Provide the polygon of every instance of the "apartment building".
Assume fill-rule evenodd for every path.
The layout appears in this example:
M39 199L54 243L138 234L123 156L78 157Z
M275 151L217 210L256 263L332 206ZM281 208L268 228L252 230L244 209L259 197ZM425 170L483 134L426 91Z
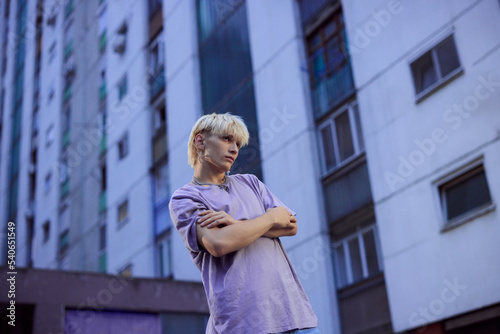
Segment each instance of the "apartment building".
M68 282L67 273L118 276L139 280L147 292L149 284L191 282L182 291L200 291L200 275L169 218L168 205L171 192L189 182L193 173L187 162L187 141L192 125L202 114L230 112L244 117L251 135L250 144L242 150L231 173L254 173L297 214L299 233L282 241L319 319L321 333L495 333L500 325L499 267L495 247L500 225L495 199L500 198L499 151L499 31L500 6L496 0L384 1L288 0L68 1L4 1L2 5L2 61L0 141L0 226L5 234L8 220L16 222L17 266L28 268L23 277L34 280L30 270L61 270L61 282ZM174 304L148 311L162 315L162 333L186 323L197 324L189 332L198 333L206 320L206 309L187 304L176 312ZM59 318L78 323L73 297ZM132 310L119 302L112 308L147 313L146 303ZM7 246L2 237L2 264L6 264ZM103 322L112 321L103 308ZM95 282L106 282L97 275Z

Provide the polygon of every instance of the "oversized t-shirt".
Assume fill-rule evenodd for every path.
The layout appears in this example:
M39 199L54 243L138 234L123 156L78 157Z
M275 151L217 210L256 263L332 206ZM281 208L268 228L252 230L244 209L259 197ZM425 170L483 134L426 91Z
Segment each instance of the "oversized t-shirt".
M173 193L169 206L172 221L183 239L194 263L200 271L208 302L210 313L206 333L237 334L259 334L276 333L301 328L317 327L317 319L295 271L279 238L260 237L249 245L239 250L220 257L214 257L198 244L196 234L196 222L200 211L207 210L224 211L237 220L249 220L264 214L268 208L282 206L295 216L295 212L286 207L256 176L249 174L236 174L227 177L228 181L229 193L214 185L208 187L189 184L184 185Z

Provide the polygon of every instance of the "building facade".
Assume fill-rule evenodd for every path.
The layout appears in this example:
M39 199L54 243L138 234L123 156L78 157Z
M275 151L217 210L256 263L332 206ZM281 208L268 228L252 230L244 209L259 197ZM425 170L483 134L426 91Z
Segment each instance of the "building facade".
M500 196L499 153L500 57L500 4L496 0L384 1L286 0L269 1L247 0L109 1L40 0L2 2L0 157L0 227L6 236L9 220L16 223L16 262L18 267L87 272L200 283L200 275L171 222L167 208L171 192L189 182L193 172L187 162L187 140L192 126L202 114L231 112L244 118L251 134L250 144L242 150L231 173L254 173L283 201L298 213L299 234L282 240L319 319L321 333L493 333L500 327L500 268L494 247L500 230L496 201ZM5 266L8 252L6 238L2 238L0 263Z

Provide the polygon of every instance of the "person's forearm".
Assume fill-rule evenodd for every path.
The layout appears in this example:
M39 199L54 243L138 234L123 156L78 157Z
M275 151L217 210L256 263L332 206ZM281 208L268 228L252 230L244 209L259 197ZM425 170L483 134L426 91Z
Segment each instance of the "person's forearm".
M217 256L221 256L241 249L249 245L267 232L273 227L274 223L272 216L268 214L265 214L253 219L245 220L245 223L233 224L219 228L211 229L212 233L202 237L203 243L209 252Z
M263 234L264 237L272 238L276 238L286 236L292 236L296 235L297 231L297 227L295 224L294 228L273 228L269 229L266 233Z

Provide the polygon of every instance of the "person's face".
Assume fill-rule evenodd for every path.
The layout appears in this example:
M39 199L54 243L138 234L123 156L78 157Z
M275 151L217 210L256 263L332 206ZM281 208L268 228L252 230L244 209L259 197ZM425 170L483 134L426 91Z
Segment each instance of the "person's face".
M211 134L206 134L204 137L204 160L209 163L210 163L216 167L225 171L229 171L237 157L241 146L241 143L235 139L232 135L226 134L221 135Z

